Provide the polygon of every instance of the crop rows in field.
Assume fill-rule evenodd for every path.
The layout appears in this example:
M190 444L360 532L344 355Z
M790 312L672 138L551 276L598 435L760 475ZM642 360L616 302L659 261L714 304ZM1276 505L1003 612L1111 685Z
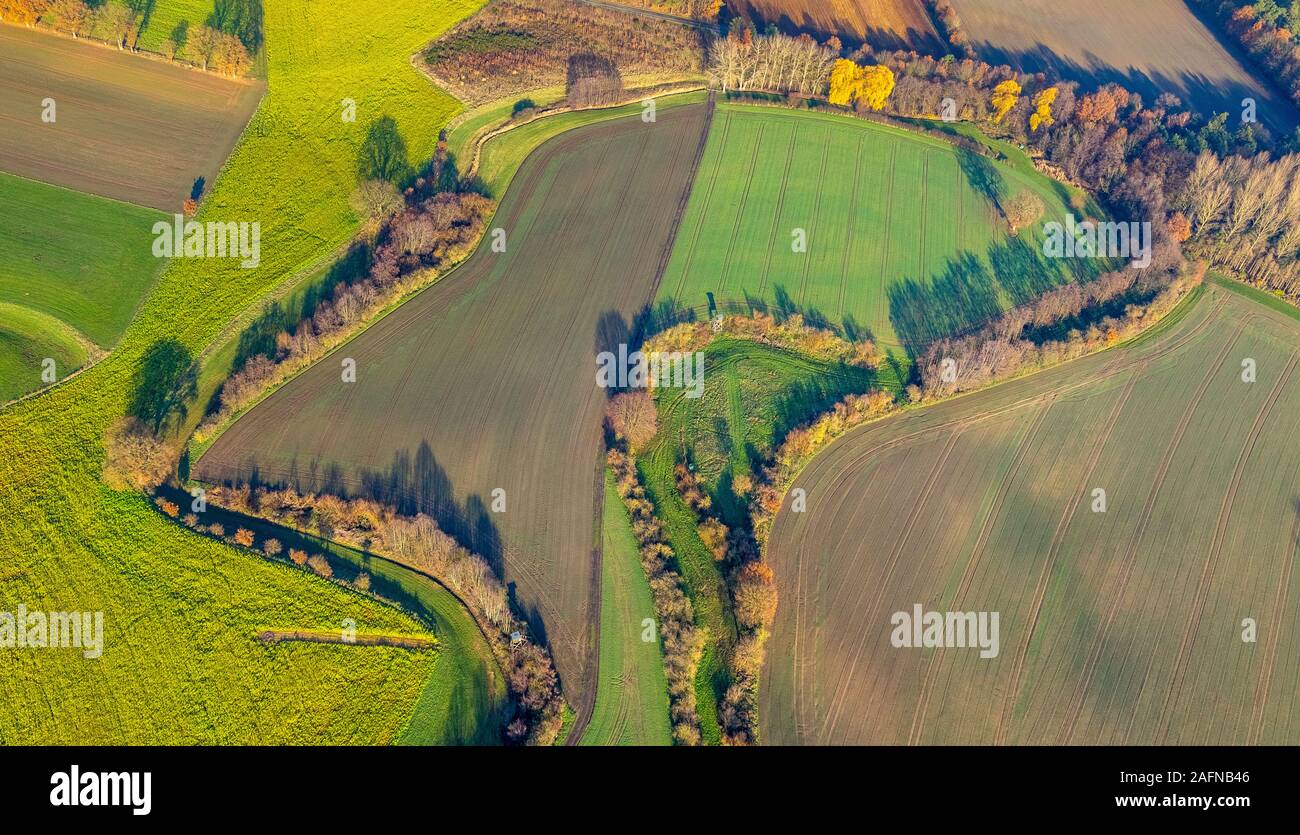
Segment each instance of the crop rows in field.
M940 50L941 42L922 0L742 0L727 3L731 11L764 25L771 23L790 33L808 32L817 35L819 40L835 35L850 44L868 44L875 49L913 49L923 52Z
M1285 743L1300 738L1291 695L1299 671L1293 572L1297 541L1298 460L1291 440L1299 428L1300 325L1214 283L1175 322L1128 346L852 432L815 458L794 484L807 490L808 512L780 514L768 546L783 596L761 690L764 740L771 743L1172 744ZM927 611L1000 612L1000 653L989 660L970 648L914 649L891 646L891 615L919 604ZM1258 643L1242 641L1243 618L1258 622ZM1243 360L1257 363L1258 382L1242 382ZM1097 511L1096 489L1105 490L1105 509Z
M1041 198L1049 219L1066 215L1062 189L1044 178L1027 174L940 140L881 125L834 116L739 105L721 105L715 121L683 227L658 296L704 313L711 297L720 310L763 308L777 312L801 312L810 322L826 322L852 333L872 337L884 347L916 350L932 340L974 328L1012 303L1020 303L1074 276L1056 260L1041 258L1039 225L1012 238L994 205L1028 188Z
M568 698L584 719L595 695L595 641L599 588L595 511L601 482L601 425L606 393L596 386L594 353L629 340L630 321L650 300L677 207L687 189L705 126L705 108L686 106L665 110L650 125L632 117L585 127L546 143L520 167L493 224L507 233L505 252L493 251L491 234L468 261L238 419L203 455L194 472L206 481L259 479L352 494L366 494L435 516L446 530L494 563L518 590L518 599L552 647ZM339 356L356 359L357 383L340 383ZM498 497L506 503L503 513L491 510Z
M594 712L580 742L585 745L669 745L672 741L664 661L656 628L653 599L640 559L628 512L613 486L612 475L606 474L602 520L602 544L599 676Z

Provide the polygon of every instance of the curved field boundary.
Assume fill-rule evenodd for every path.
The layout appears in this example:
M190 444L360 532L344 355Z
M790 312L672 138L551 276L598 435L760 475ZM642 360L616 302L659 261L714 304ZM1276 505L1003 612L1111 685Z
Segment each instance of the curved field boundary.
M1200 375L1196 383L1153 470L1146 501L1134 509L1122 554L1114 565L1116 589L1128 585L1124 579L1133 569L1134 555L1141 547L1141 532L1150 528L1153 507L1149 507L1150 494L1160 495L1172 464L1172 452L1181 449L1183 436L1190 432L1191 418L1210 387L1209 379L1219 372L1242 332L1262 326L1260 309L1245 307L1216 283L1208 286L1158 325L1123 346L961 397L915 412L910 411L851 431L813 459L795 479L795 486L804 486L830 504L817 506L820 513L834 514L838 504L834 497L855 489L853 485L881 481L882 473L868 474L883 452L931 437L931 450L947 449L953 434L972 424L1038 404L1077 400L1076 393L1119 375L1130 375L1113 393L1114 399L1098 417L1098 437L1090 441L1078 462L1079 473L1069 479L1076 486L1073 493L1061 492L1063 502L1054 519L1055 531L1044 530L1044 553L1035 563L1023 592L1023 607L1013 622L1026 624L1026 631L1007 641L1004 634L1005 683L997 686L988 710L990 741L1004 743L1010 738L1020 693L1037 677L1031 650L1054 593L1049 593L1046 584L1066 558L1066 534L1082 498L1078 484L1087 484L1101 459L1112 460L1116 453L1112 439L1117 423L1131 424L1135 392L1143 391L1141 380L1158 368L1187 367L1188 359L1177 360L1190 347L1205 354L1204 364L1214 371ZM836 625L837 618L818 610L814 599L807 597L815 587L815 573L827 570L805 561L803 555L813 558L819 554L815 546L789 550L794 559L781 568L781 555L787 551L791 518L787 507L778 518L769 543L769 557L777 565L779 585L790 590L775 628L761 699L765 728L775 721L792 723L793 739L788 733L764 734L778 741L833 742L823 736L843 721L853 697L848 690L854 687L852 678L841 679L836 691L820 706L819 731L806 726L814 706L807 700L817 667L809 653L817 651L816 645L804 642L819 635L838 634L845 627ZM915 685L924 689L913 697L912 731L902 725L902 742L922 739L928 711L916 706L930 704L928 695L937 682L932 659L920 666ZM1097 670L1097 644L1105 642L1110 623L1115 620L1114 607L1107 601L1095 635L1081 647L1079 677L1091 683ZM911 525L901 519L897 532L889 534L894 546L882 555L879 570L888 583L895 552L912 547ZM1088 683L1081 683L1072 698L1063 699L1060 726L1063 739L1070 739L1084 700L1077 691L1087 692ZM1259 726L1267 677L1271 675L1267 665L1257 673L1255 708L1247 708L1252 723ZM928 497L932 474L922 482L915 478L916 498L908 500L909 521L921 506L934 503ZM958 569L952 580L960 578L953 604L959 607L969 596L961 591L970 587L971 570L968 559L966 571ZM782 689L781 703L796 714L774 719L770 689L776 685ZM857 605L836 603L836 610L845 609L843 617L874 617L861 599ZM1226 319L1234 324L1231 332L1218 339L1206 329ZM820 517L803 518L798 526L805 536L818 528ZM1184 646L1178 681L1185 680L1191 664ZM854 664L856 646L850 642L842 662L846 669ZM1011 514L1009 494L999 503L1005 506L1000 516ZM1176 644L1169 645L1168 662L1176 661ZM1202 588L1195 601L1203 607L1207 596ZM1054 630L1059 633L1061 612L1058 605ZM1136 683L1143 674L1141 666L1131 672ZM985 552L993 543L980 533L977 542L986 542ZM1009 471L998 491L1006 490L1011 478ZM1161 674L1161 684L1169 685L1167 668ZM831 523L829 530L841 528L846 520ZM1280 593L1269 589L1270 599L1281 600ZM1124 724L1112 729L1120 736L1125 732ZM775 663L783 669L779 675L771 670ZM897 468L905 459L896 459L890 466ZM1292 323L1286 332L1299 334ZM1300 364L1298 354L1289 369ZM869 711L884 707L877 702ZM1205 577L1203 565L1196 570ZM1126 437L1134 437L1131 426ZM1227 548L1225 539L1219 550Z

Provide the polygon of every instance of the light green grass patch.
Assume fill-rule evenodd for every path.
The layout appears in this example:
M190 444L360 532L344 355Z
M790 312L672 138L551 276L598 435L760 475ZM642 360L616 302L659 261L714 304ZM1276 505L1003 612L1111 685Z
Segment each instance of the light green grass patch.
M37 389L48 383L42 379L45 360L54 360L54 373L57 380L83 365L90 356L86 344L73 330L59 320L21 306L0 302L0 403Z
M657 630L650 632L652 640L644 640L647 619L654 630L655 615L650 588L642 567L628 512L615 490L610 472L606 471L603 522L602 589L598 688L594 712L581 741L583 745L669 745L672 741L666 678Z
M0 414L0 549L8 555L1 585L5 598L50 611L104 610L106 649L98 662L56 651L17 653L0 679L0 743L63 743L388 743L400 739L434 669L428 655L396 649L303 644L268 646L255 641L255 630L269 628L334 628L346 617L363 629L413 632L422 627L407 615L312 577L192 534L154 511L141 496L112 492L101 481L104 431L125 412L133 372L145 350L158 339L176 338L197 354L244 308L260 308L263 295L351 237L357 224L347 200L356 183L355 156L370 119L394 115L415 160L426 157L457 104L410 67L409 55L478 4L444 2L434 11L414 0L369 4L284 0L265 6L269 92L200 212L199 218L261 222L262 264L250 271L217 259L173 260L110 356L69 382ZM343 97L358 101L357 123L340 121Z
M162 212L0 173L0 214L6 221L0 228L0 250L6 254L0 261L0 301L26 306L62 320L101 346L112 347L165 262L152 256L153 224L168 217Z

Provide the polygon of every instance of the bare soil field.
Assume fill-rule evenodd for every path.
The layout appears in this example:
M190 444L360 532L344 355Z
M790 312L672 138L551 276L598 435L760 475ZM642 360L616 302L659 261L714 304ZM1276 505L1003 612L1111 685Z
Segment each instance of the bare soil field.
M207 482L255 480L378 498L410 511L430 512L447 531L497 565L553 648L566 696L584 721L594 699L600 570L599 509L603 488L601 425L606 393L597 387L595 354L626 339L631 318L652 299L676 216L686 197L706 125L706 109L697 105L662 110L654 124L633 117L577 129L549 141L528 158L515 177L492 225L505 231L505 252L492 251L493 234L466 263L284 387L234 423L196 464L195 476ZM342 359L356 361L356 383L341 382Z
M94 44L18 27L0 24L0 170L86 192L168 211L178 211L199 176L212 182L256 107L264 89L263 83L232 80ZM46 98L55 101L55 122L41 120Z
M754 20L760 27L772 22L788 33L807 32L821 38L837 35L847 44L867 44L876 49L914 49L925 52L939 49L942 43L922 0L729 0L728 5L733 13Z
M1294 694L1300 670L1300 575L1293 571L1300 525L1300 453L1293 440L1300 429L1300 321L1213 282L1170 321L1123 347L851 432L813 460L794 484L807 490L807 513L781 512L768 545L782 596L760 695L764 743L911 744L1295 744L1300 737ZM998 653L985 659L976 647L910 648L893 643L894 615L919 605L927 612L999 612ZM1242 640L1246 617L1258 624L1257 641ZM1258 368L1255 383L1241 379L1247 358Z
M1182 0L1094 0L1088 3L1062 3L1051 0L951 0L979 57L995 64L1007 63L1027 71L1049 71L1092 88L1114 81L1151 99L1161 92L1172 92L1201 113L1228 112L1235 124L1242 111L1242 98L1256 98L1261 122L1286 132L1297 124L1297 111L1262 79L1255 76L1237 52L1226 47Z

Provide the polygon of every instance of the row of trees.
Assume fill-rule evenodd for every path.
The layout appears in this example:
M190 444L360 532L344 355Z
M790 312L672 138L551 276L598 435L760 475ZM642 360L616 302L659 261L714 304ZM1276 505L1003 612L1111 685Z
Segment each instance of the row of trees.
M507 741L518 744L549 745L556 741L562 725L564 704L560 694L558 677L547 648L529 639L527 625L511 611L507 589L483 558L462 547L427 515L402 516L386 505L365 498L345 499L329 494L300 493L292 487L276 488L240 486L210 488L207 498L211 504L265 519L296 530L311 533L387 557L438 579L459 597L480 624L505 672L515 708L504 729Z
M695 515L698 535L723 569L739 634L728 660L731 679L721 701L719 715L724 745L748 745L757 742L757 687L767 642L774 620L778 603L778 592L772 570L762 559L749 531L738 527L729 529L718 516L709 495L686 462L679 462L674 469L675 485L685 504Z
M794 37L778 34L756 38L750 28L742 28L723 38L715 39L708 48L707 71L713 83L723 91L738 90L761 90L812 96L820 95L825 89L827 77L836 58L836 50L819 44L807 34Z
M791 313L779 319L766 312L757 311L750 315L726 315L711 320L678 323L649 338L643 346L642 351L667 353L703 351L714 340L721 337L747 340L800 353L820 360L843 363L864 368L876 368L882 356L876 345L868 339L849 340L830 330L809 325L800 313Z
M435 162L431 177L417 179L404 198L388 181L370 180L359 186L354 202L360 213L370 213L370 222L379 228L373 253L365 245L358 248L362 262L369 265L352 281L343 280L301 320L288 319L279 308L269 308L262 320L270 325L269 332L257 335L257 348L221 387L219 407L207 416L195 435L200 441L254 400L268 387L280 383L316 361L348 336L352 330L401 297L426 284L441 269L466 257L481 237L495 203L473 191L437 191L421 199L426 190L438 187L439 172L451 169L449 161Z
M1150 222L1155 233L1155 268L1167 268L1181 260L1180 244L1190 235L1197 254L1232 253L1232 259L1215 259L1238 270L1249 264L1246 251L1231 248L1237 237L1223 234L1224 224L1189 224L1185 206L1197 201L1189 192L1204 187L1207 178L1191 176L1201 154L1221 160L1257 157L1268 138L1257 125L1248 122L1231 129L1226 112L1207 119L1185 109L1175 95L1164 93L1151 101L1114 83L1085 93L1073 82L1051 82L1044 75L1026 73L973 60L939 59L904 51L875 53L865 46L836 61L827 72L822 90L834 103L895 116L956 119L974 122L990 135L1025 145L1048 174L1084 187L1099 197L1112 215L1129 222ZM1269 284L1293 292L1298 256L1278 218L1252 228L1250 240L1269 243L1255 268L1267 273ZM1244 185L1244 160L1226 168ZM1259 169L1278 164L1266 155L1248 166ZM1276 144L1289 151L1300 138L1284 137ZM1033 221L1038 207L1026 205L1019 214ZM730 36L730 50L746 49L743 39ZM748 49L761 53L762 37ZM1285 180L1291 175L1276 171L1273 180ZM989 197L1005 211L1000 194ZM1081 213L1086 209L1081 201L1073 208ZM1211 234L1210 247L1200 238Z
M695 532L718 564L726 585L739 634L726 659L730 678L718 707L724 745L747 745L757 741L757 687L766 645L778 606L778 592L772 570L763 560L752 528L743 521L727 526L702 482L685 460L674 466L674 484L683 502L695 517ZM648 339L642 349L649 352L703 352L716 339L746 339L824 360L873 369L881 358L876 346L868 340L853 342L827 329L808 326L798 312L778 319L762 311L748 316L728 315L705 322L688 322L674 325ZM637 393L618 397L609 405L610 424L619 439L630 433L617 431L620 426L638 425L627 417L634 411L619 401L643 397L649 410L655 405L649 394ZM739 496L746 499L754 488L749 476L739 476L733 486ZM646 425L646 441L654 434Z
M948 0L928 0L928 4L934 17L938 23L946 40L957 55L966 58L974 58L975 54L973 46L959 15Z
M923 386L908 391L912 401L936 399L986 386L1027 371L1044 368L1103 349L1139 333L1159 321L1204 279L1205 266L1194 268L1183 266L1163 271L1127 269L1111 273L1086 284L1070 283L1004 314L977 332L960 338L940 340L929 347L916 363Z
M826 413L790 431L771 456L754 491L751 503L751 515L754 539L761 548L766 544L774 519L795 476L806 462L817 452L852 428L888 414L895 408L895 399L888 391L875 390L867 393L847 396Z
M1275 161L1263 154L1248 159L1234 156L1222 159L1204 151L1172 200L1193 241L1190 247L1192 253L1249 276L1253 282L1293 298L1300 297L1300 155L1291 154Z
M119 49L135 49L147 17L146 5L140 2L115 0L94 4L79 0L0 0L0 19L30 26L40 24L76 38L86 37L112 44ZM207 24L190 31L185 23L178 25L163 46L167 58L183 58L199 66L232 76L245 75L251 67L250 47L243 38L260 41L260 5L256 5L256 27L247 21L253 14L251 0L220 0ZM223 20L230 31L223 31Z
M701 741L695 682L706 639L702 631L696 626L693 606L686 592L685 582L675 569L675 554L655 513L655 508L639 479L635 459L624 446L612 445L607 454L607 462L613 472L616 490L629 512L642 566L650 585L663 652L674 740L678 745L698 745ZM617 395L611 402L611 409L622 398L650 398L644 391Z

